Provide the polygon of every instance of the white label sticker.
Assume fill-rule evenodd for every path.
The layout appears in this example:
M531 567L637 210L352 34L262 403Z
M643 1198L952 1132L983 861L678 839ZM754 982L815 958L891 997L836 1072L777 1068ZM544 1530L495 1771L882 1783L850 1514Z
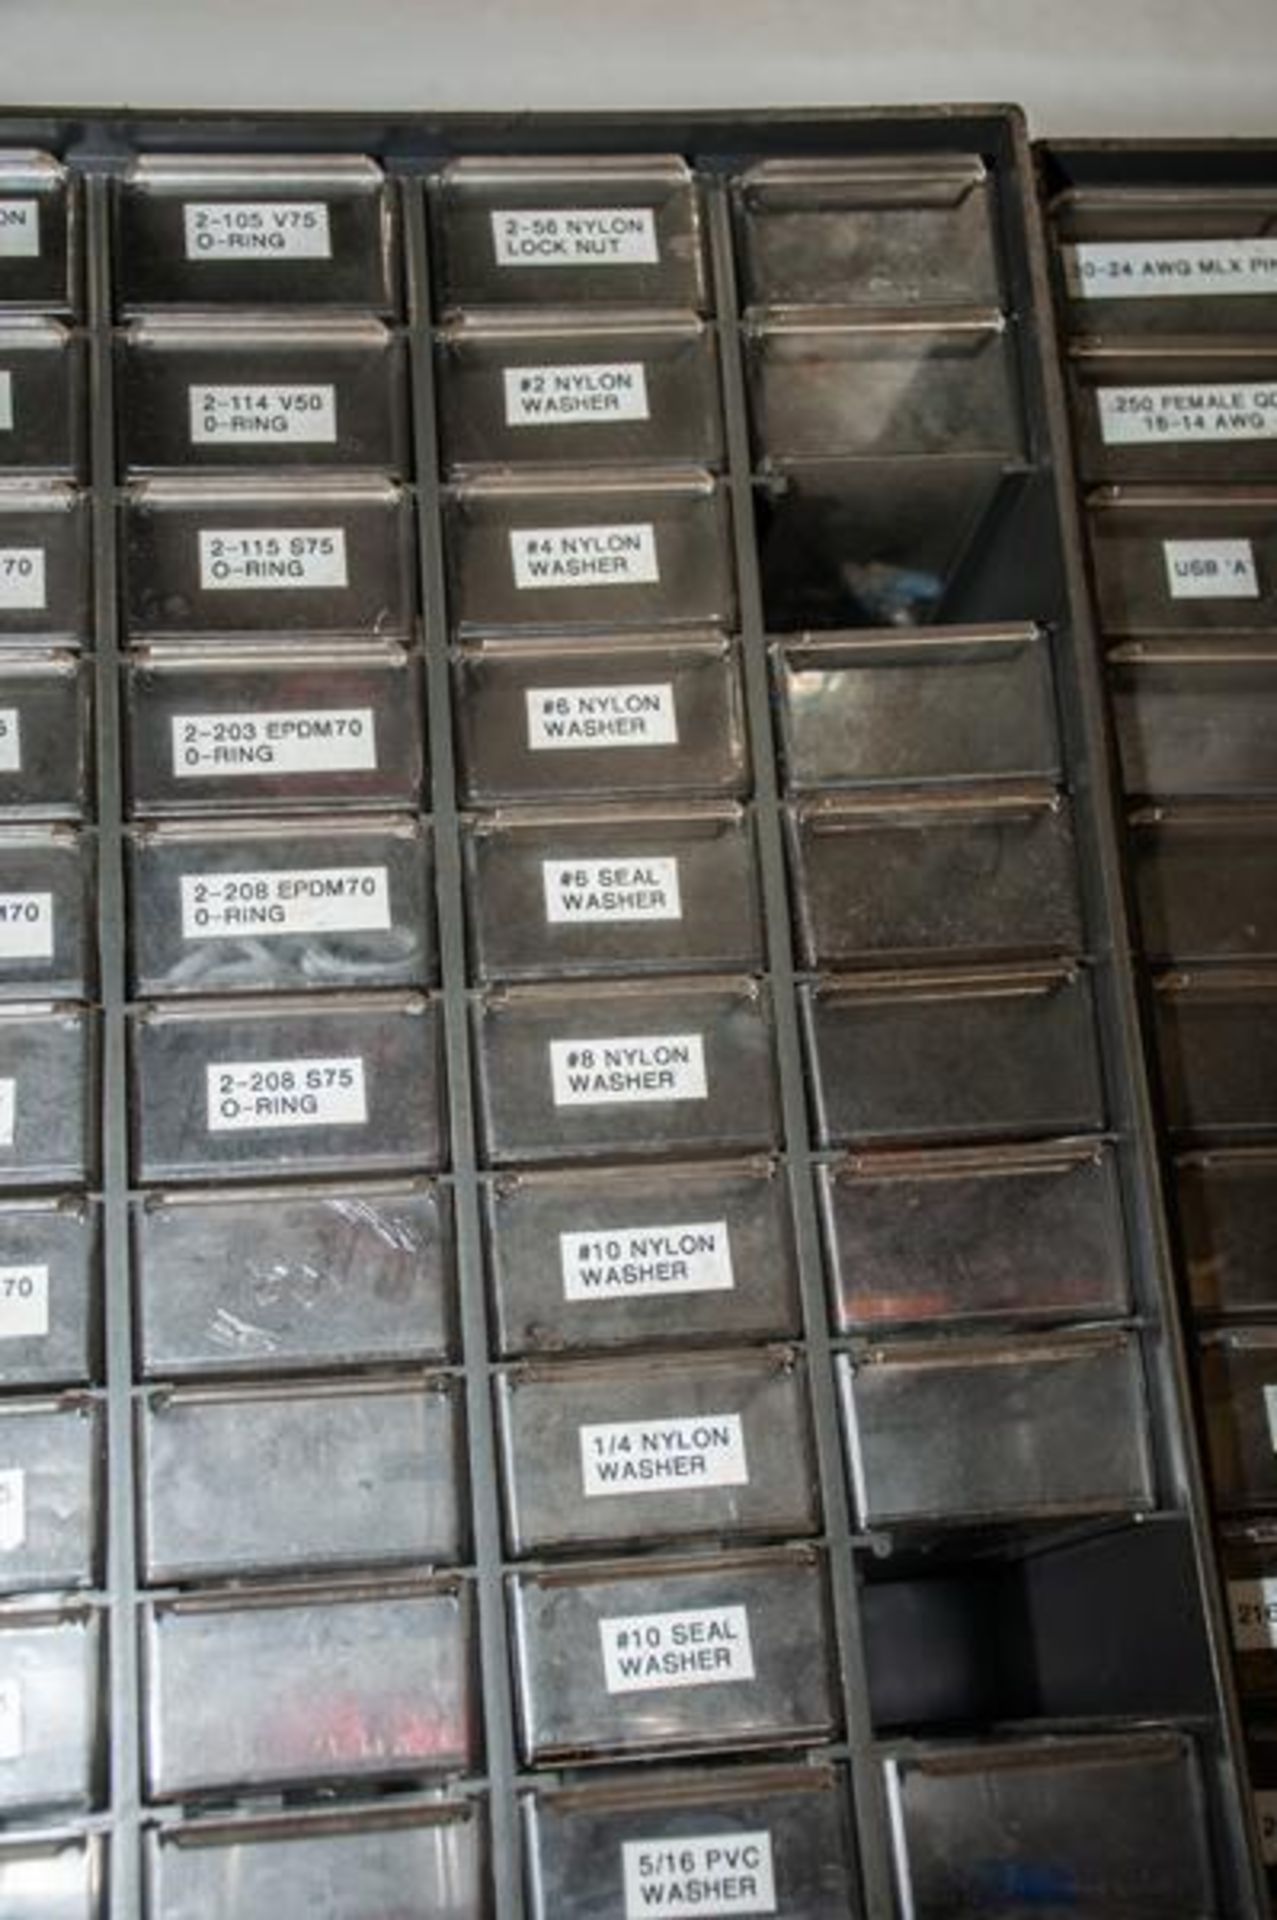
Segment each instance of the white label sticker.
M642 585L657 582L660 577L653 524L637 523L566 528L511 530L509 536L515 585L520 590L551 588Z
M0 1340L43 1338L49 1331L49 1269L47 1265L35 1264L26 1266L0 1266Z
M15 1139L16 1111L16 1080L12 1077L0 1078L0 1147L12 1147Z
M1257 238L1236 240L1197 239L1078 244L1067 250L1066 272L1071 292L1082 297L1111 299L1235 295L1277 292L1277 239Z
M38 200L5 198L0 200L0 258L38 258L40 254L40 213Z
M373 770L378 765L373 710L365 708L267 711L223 715L217 714L174 715L172 721L174 777L189 778L302 774L319 770L334 772Z
M12 375L9 370L0 370L0 431L12 430L14 424L13 407L13 384Z
M543 424L586 424L597 421L644 421L650 418L645 371L642 363L576 364L516 367L503 369L506 425L511 426L533 426Z
M668 1839L658 1838L622 1842L625 1920L643 1920L654 1913L668 1920L704 1920L704 1916L767 1915L777 1913L772 1840L767 1829Z
M754 1680L755 1671L747 1608L739 1603L722 1606L616 1617L599 1621L606 1687L609 1693L620 1694L695 1687Z
M286 442L316 444L335 444L337 438L335 388L330 385L202 385L189 388L190 433L194 445L233 441L250 444Z
M1277 1577L1228 1581L1228 1593L1233 1642L1236 1649L1243 1652L1261 1651L1277 1648Z
M1266 440L1277 436L1277 384L1247 383L1206 385L1190 383L1161 387L1113 387L1097 389L1101 435L1106 444L1115 445Z
M389 931L391 924L387 870L386 866L252 871L182 875L180 879L182 932L186 940L273 936L306 933Z
M667 1034L662 1035L550 1041L549 1048L554 1103L559 1106L589 1106L701 1100L708 1095L702 1036L695 1034Z
M1171 598L1258 598L1259 588L1252 544L1249 539L1207 539L1203 540L1165 540L1162 544Z
M733 1290L734 1277L727 1221L716 1221L681 1225L624 1227L594 1232L561 1232L558 1239L565 1300L575 1302Z
M257 590L291 590L348 587L345 531L341 528L317 529L268 529L200 530L198 537L200 588L210 591Z
M553 749L598 749L673 745L679 742L672 683L639 684L527 689L526 696L529 748L534 751Z
M22 1469L0 1469L0 1552L17 1550L25 1543L26 1531L25 1475Z
M21 727L19 710L15 708L0 708L0 772L15 772L21 770Z
M13 1761L21 1758L23 1751L22 1698L21 1683L15 1679L2 1679L0 1683L0 1761Z
M1262 1789L1254 1792L1254 1806L1261 1844L1261 1856L1265 1865L1277 1867L1277 1789Z
M547 918L550 925L681 920L682 914L677 858L656 856L626 856L608 860L546 860L541 863Z
M44 549L39 547L0 548L0 609L27 610L45 609L46 604L46 558Z
M52 959L54 947L54 922L52 892L22 892L18 893L0 893L0 959Z
M652 208L596 208L493 211L491 217L496 261L499 266L599 266L658 263L659 255L654 215Z
M216 1063L205 1065L208 1125L211 1132L233 1132L327 1125L362 1125L368 1121L364 1066L361 1056Z
M183 211L186 256L188 260L331 259L329 212L326 203L293 201L262 202L185 203Z
M658 1488L672 1492L749 1485L741 1416L727 1413L584 1425L579 1430L583 1486L585 1497L648 1493Z

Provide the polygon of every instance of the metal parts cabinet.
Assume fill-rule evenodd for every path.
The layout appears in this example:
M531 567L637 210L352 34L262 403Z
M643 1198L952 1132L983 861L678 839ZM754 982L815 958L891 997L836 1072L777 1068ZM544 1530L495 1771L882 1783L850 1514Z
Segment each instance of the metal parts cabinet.
M1012 110L435 119L6 116L0 199L0 891L17 928L0 952L0 1908L16 1920L165 1920L311 1911L322 1887L356 1917L760 1913L914 1919L1045 1906L1220 1920L1259 1913L1262 1894L1145 1074L1107 723L1068 491L1069 455L1032 161ZM1195 664L1133 653L1130 736L1155 760ZM1155 593L1116 511L1107 594L1139 611ZM1198 815L1148 837L1149 859L1190 857ZM4 435L50 381L41 438Z

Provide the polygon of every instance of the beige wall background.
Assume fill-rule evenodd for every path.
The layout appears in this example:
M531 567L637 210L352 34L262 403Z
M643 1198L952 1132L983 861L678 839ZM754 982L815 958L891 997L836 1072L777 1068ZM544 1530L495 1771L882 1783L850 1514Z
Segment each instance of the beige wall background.
M0 100L12 104L413 109L840 104L1019 101L1037 133L1277 134L1277 0L816 0L0 0Z

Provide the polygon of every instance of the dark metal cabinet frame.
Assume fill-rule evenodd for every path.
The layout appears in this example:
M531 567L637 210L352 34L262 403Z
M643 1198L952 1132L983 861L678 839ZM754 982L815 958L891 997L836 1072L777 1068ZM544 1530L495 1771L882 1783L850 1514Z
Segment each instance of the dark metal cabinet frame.
M442 1009L465 1405L470 1450L472 1582L483 1676L483 1771L464 1785L487 1796L498 1920L523 1916L515 1736L492 1380L496 1363L485 1280L436 419L426 178L454 154L682 152L698 168L711 272L717 290L735 584L754 775L758 858L845 1742L865 1912L885 1919L897 1911L880 1735L947 1722L973 1733L1010 1719L1036 1725L1157 1716L1188 1724L1202 1741L1224 1911L1259 1913L1257 1854L1238 1783L1239 1730L1210 1545L1132 977L1112 763L1086 601L1034 176L1022 118L1012 108L931 108L837 113L391 116L87 115L71 110L0 115L0 142L58 154L79 182L84 201L85 329L90 349L101 1005L103 1030L101 1207L107 1308L102 1396L107 1406L109 1527L101 1608L108 1617L109 1789L88 1830L110 1835L109 1909L114 1920L142 1913L140 1830L165 1815L145 1807L141 1726L139 1531L131 1446L136 1387L129 1222L129 1091L126 1076L125 851L112 356L111 181L137 152L367 153L379 158L398 185L410 366ZM1109 1121L1123 1199L1134 1325L1148 1378L1157 1508L1141 1522L1078 1523L1045 1531L956 1535L925 1550L858 1532L849 1502L803 1058L727 177L770 156L979 154L991 165L1028 441L998 538L972 556L984 572L984 607L1019 602L1052 630Z

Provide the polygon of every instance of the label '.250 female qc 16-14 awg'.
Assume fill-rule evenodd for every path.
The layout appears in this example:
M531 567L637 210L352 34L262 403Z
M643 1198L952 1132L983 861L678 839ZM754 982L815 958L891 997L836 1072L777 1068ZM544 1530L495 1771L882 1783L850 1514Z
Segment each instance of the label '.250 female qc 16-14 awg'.
M1180 384L1164 386L1098 388L1097 395L1101 433L1105 445L1159 445L1264 440L1277 437L1277 385L1248 382L1233 384Z

